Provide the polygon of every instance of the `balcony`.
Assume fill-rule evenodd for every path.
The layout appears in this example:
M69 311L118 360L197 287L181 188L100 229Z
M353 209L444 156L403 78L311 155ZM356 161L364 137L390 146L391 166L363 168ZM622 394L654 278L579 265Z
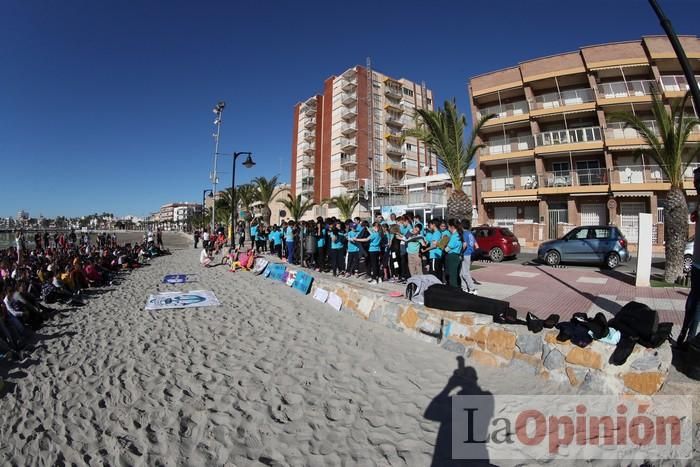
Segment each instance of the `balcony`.
M560 92L554 92L542 94L534 97L529 103L532 116L538 116L561 112L591 109L595 109L595 94L592 88L582 88L580 89L573 89Z
M346 136L350 136L356 133L357 129L356 125L353 123L349 123L347 124L343 124L341 127L341 133Z
M385 134L385 138L390 141L398 142L402 142L404 137L404 133L402 131L388 130Z
M344 171L341 173L341 177L340 180L341 184L356 184L358 180L357 175L358 174L354 171L350 172Z
M433 205L446 205L447 201L447 193L443 190L422 190L418 191L410 191L407 193L393 193L385 195L379 195L375 197L375 204L379 206L408 205L407 206Z
M524 100L520 101L483 107L477 110L477 116L479 119L489 115L496 115L493 119L488 121L484 126L489 126L495 124L501 124L513 121L523 120L528 119L530 110L527 101Z
M605 168L592 168L590 169L581 169L566 171L556 171L546 172L539 177L540 189L549 188L574 187L608 185L608 170Z
M355 93L351 93L345 92L341 94L341 101L343 105L347 106L354 105L357 101L357 97Z
M684 75L663 75L661 78L661 86L664 92L667 97L682 97L689 89L688 82ZM700 86L700 76L696 75L695 78Z
M356 165L357 164L356 157L354 154L350 155L345 154L341 156L340 163L341 167L351 167Z
M349 80L353 80L355 79L357 75L357 71L353 68L347 70L340 76L344 79Z
M399 102L386 101L385 106L384 105L385 110L390 111L401 114L404 110L402 104Z
M480 149L479 152L481 162L493 161L507 159L526 158L530 158L534 156L533 147L534 149L534 140L531 135L502 139L498 139L485 142L486 147Z
M395 115L387 114L385 121L387 125L392 126L396 128L402 128L404 124L400 116Z
M624 122L611 122L607 124L607 128L604 130L606 145L613 149L617 146L642 146L646 145L646 141L640 133L635 129L626 125ZM651 129L656 136L660 135L656 120L644 120L643 122L647 127Z
M341 118L346 121L350 121L355 119L357 116L357 112L353 109L344 109L341 113Z
M314 141L315 137L315 132L309 131L307 131L303 133L303 137L305 141L312 142Z
M538 188L537 177L533 174L531 175L520 175L520 184L516 186L513 175L505 177L491 177L483 179L481 181L482 192L498 193L516 191L519 196L523 190L534 190ZM501 193L499 196L503 196Z
M400 100L402 97L402 89L399 85L399 87L390 85L385 85L385 95L394 99Z
M406 170L406 161L396 162L393 161L387 160L384 165L384 169L387 171L400 171L405 172Z
M402 156L406 153L401 145L393 144L390 143L386 145L386 151L387 155L398 156Z
M315 127L316 123L316 119L314 118L306 118L304 121L304 127L308 129L311 129Z
M535 152L539 154L546 153L602 148L602 132L600 126L591 126L582 128L568 129L551 131L540 133L535 135Z
M314 188L312 184L302 184L301 193L303 195L313 195L314 191Z
M302 174L301 180L303 185L309 185L313 186L314 178L313 174L309 171L303 171Z
M341 82L341 89L347 92L354 92L357 86L355 82L352 81L347 79L343 79Z
M303 156L302 159L302 166L306 168L312 168L314 167L315 161L313 157L307 156Z
M601 104L634 102L645 102L650 101L654 90L658 89L658 84L653 80L633 80L631 81L622 81L599 84L597 89L598 99Z
M338 143L340 147L343 151L353 151L357 149L357 145L355 139L356 138L340 138Z
M308 154L313 154L315 150L315 145L304 143L301 148L303 153Z
M306 116L313 117L316 113L316 108L315 106L311 106L305 105L303 111Z

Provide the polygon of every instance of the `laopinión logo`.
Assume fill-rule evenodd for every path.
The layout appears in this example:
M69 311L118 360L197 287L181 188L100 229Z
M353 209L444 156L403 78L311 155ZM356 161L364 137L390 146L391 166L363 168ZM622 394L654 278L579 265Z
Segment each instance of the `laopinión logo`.
M525 459L529 460L566 459L617 459L634 460L657 459L689 459L692 455L692 399L688 396L548 396L459 395L452 397L452 458L457 459Z

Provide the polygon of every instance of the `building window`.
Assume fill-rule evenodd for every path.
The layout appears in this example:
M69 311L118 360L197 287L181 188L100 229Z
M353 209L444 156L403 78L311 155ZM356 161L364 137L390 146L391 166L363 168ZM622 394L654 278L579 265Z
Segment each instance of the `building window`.
M408 96L411 97L415 96L414 95L413 91L405 87L403 89L403 93Z
M427 98L427 104L430 105L432 104L432 100L431 98Z
M412 151L413 149L413 145L409 143L406 143L406 148L408 151Z

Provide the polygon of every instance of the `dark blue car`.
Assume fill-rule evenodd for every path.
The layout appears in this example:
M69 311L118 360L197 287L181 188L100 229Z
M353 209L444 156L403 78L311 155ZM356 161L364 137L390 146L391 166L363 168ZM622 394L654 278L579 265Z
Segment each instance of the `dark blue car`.
M629 261L630 257L627 247L627 242L620 230L614 226L585 226L575 228L560 239L544 242L538 248L538 259L549 265L557 265L562 262L603 264L612 270L623 261Z

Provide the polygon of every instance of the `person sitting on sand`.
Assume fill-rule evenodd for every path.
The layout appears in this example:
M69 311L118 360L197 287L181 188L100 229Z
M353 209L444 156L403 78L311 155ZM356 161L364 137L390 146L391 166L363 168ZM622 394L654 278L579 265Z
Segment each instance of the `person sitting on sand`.
M203 247L201 251L200 256L200 264L204 267L210 267L210 265L213 260L212 252L207 247Z
M236 261L233 261L229 270L231 272L235 272L239 269L243 269L248 270L253 266L255 258L255 252L253 249L249 249L246 253L239 253Z

